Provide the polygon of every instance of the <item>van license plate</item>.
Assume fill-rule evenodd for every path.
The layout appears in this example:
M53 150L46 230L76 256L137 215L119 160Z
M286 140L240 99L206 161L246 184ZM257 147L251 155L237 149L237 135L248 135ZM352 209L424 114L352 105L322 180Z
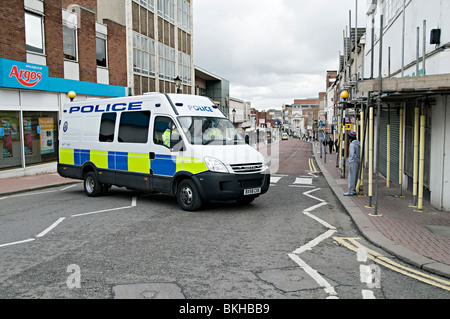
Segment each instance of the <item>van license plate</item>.
M252 195L261 193L261 188L254 188L250 189L244 189L244 195Z

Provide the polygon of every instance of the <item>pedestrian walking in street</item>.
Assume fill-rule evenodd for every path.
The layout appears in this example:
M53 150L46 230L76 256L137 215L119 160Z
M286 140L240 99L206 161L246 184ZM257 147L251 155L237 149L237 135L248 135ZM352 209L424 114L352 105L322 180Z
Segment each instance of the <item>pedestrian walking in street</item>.
M347 160L349 164L348 187L348 192L343 195L345 196L351 196L356 195L356 186L358 178L358 174L360 162L360 142L356 138L356 132L350 132L349 135L350 144L349 149L349 156Z
M330 136L328 143L329 153L332 154L333 147L333 143L334 144L332 139Z

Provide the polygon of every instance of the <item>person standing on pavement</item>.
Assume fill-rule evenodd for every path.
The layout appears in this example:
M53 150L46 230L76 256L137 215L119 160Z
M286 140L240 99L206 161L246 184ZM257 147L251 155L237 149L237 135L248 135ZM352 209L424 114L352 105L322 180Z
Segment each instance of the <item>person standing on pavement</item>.
M334 144L332 138L330 136L328 143L329 151L330 155L331 153L332 155L333 145Z
M352 196L356 195L356 186L358 178L358 174L360 162L360 142L356 138L356 132L350 132L349 135L350 144L349 149L349 154L348 161L349 165L348 186L348 192L343 195L345 196Z

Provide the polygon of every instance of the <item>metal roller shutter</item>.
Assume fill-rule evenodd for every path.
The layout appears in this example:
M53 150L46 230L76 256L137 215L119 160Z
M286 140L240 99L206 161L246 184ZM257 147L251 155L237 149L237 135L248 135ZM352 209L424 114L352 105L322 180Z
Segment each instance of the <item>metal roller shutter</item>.
M380 120L380 126L381 124L380 133L380 154L379 158L380 162L379 170L382 175L386 177L387 173L387 126L389 122L389 116L390 118L390 182L398 186L399 164L399 116L396 111L396 108L392 107L392 105L389 113L387 109L382 109Z

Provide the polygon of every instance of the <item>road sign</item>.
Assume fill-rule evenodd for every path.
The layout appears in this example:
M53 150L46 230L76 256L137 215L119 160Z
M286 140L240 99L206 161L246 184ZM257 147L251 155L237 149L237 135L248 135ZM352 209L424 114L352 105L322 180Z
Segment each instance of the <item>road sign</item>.
M345 124L345 130L350 131L351 129L351 124Z

